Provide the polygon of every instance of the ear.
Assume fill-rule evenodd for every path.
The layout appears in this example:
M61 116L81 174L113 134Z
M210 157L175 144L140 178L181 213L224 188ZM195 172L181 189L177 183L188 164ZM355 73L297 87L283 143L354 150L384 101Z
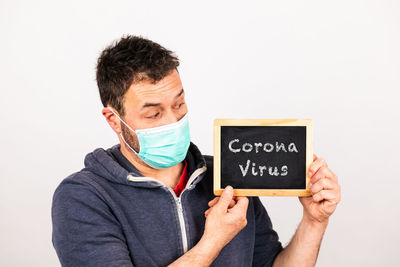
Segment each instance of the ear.
M114 131L118 136L122 131L121 130L120 123L121 123L120 121L109 108L110 107L104 107L102 110L102 115L103 115L110 126Z

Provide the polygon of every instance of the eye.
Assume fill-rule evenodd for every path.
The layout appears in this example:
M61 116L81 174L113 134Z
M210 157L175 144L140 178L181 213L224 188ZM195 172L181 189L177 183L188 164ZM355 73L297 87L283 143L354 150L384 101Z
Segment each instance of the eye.
M177 110L178 109L185 103L183 102L177 105L176 106Z
M157 112L157 113L149 117L146 118L156 118L159 114L159 112Z

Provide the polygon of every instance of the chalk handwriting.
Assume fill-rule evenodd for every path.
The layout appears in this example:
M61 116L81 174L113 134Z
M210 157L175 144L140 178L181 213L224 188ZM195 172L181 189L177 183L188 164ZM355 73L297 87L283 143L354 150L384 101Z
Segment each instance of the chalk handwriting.
M256 176L263 176L264 174L271 176L286 176L288 173L288 166L286 165L281 166L280 168L276 166L272 166L262 165L257 166L256 163L252 162L249 160L247 160L245 166L239 163L239 167L243 177L245 177L248 173L251 165L251 175Z
M295 143L292 142L287 145L281 142L269 143L261 143L257 142L252 144L247 142L241 145L240 144L240 140L238 139L234 139L229 142L228 146L230 151L234 153L238 153L242 151L246 153L249 153L255 151L253 152L258 153L261 151L267 152L267 153L275 151L276 152L283 152L298 153L298 150Z

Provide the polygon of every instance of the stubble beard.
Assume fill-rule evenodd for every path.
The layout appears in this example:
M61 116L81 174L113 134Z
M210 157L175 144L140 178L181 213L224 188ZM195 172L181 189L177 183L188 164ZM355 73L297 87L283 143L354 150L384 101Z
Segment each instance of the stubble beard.
M126 143L133 149L134 149L138 154L140 150L140 146L137 139L131 133L129 128L123 124L121 124L121 127L122 135ZM133 156L134 160L140 164L143 165L147 166L147 164L139 157L128 147L127 146L128 151L131 151Z

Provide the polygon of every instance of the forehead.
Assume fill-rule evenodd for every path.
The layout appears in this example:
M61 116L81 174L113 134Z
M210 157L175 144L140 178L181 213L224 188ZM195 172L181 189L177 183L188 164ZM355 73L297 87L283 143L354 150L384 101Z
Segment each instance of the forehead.
M180 93L183 87L178 73L175 69L173 72L158 82L154 84L149 81L145 80L135 84L131 85L127 92L125 97L125 101L131 104L141 105L145 102L155 102L160 103L167 102L174 98L178 94Z

